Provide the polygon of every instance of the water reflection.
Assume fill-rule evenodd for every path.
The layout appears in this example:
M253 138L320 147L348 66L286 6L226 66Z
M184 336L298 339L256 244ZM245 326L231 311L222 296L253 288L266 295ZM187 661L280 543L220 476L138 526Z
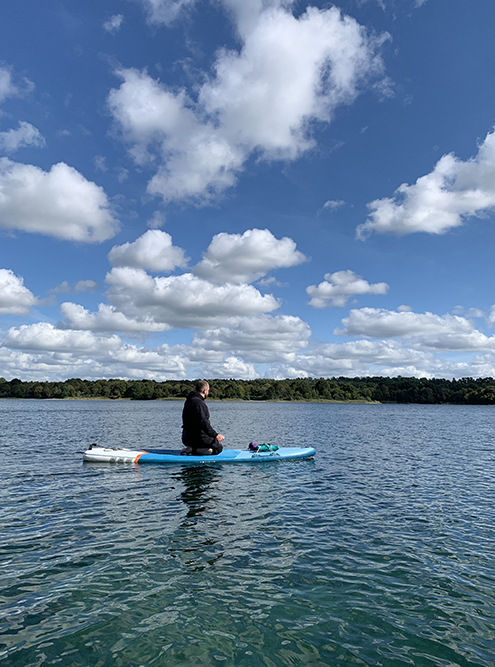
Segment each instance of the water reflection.
M220 475L217 468L205 466L185 466L172 474L172 478L184 486L177 499L185 504L187 511L169 543L168 550L169 555L176 559L189 570L199 572L211 566L224 556L224 548L221 543L221 535L217 531L217 519L211 523L207 520L217 516L217 508L220 504L217 491Z
M188 509L186 518L190 519L195 517L202 516L205 511L214 499L212 492L212 486L214 482L218 481L219 475L217 470L212 467L204 466L185 466L171 476L180 481L184 484L184 489L179 496L186 505Z

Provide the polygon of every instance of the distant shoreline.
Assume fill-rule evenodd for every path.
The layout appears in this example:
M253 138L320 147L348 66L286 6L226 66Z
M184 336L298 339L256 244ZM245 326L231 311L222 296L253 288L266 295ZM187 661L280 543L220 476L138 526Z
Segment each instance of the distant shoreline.
M230 398L208 398L208 403L225 402L254 403L281 403L285 404L292 403L331 403L379 405L383 403L379 401L351 400L317 399L252 399ZM174 397L147 399L137 399L121 397L122 398L98 397L73 397L53 398L17 397L0 397L4 400L25 400L48 401L84 401L82 400L95 401L128 402L148 403L151 402L184 402L185 397Z
M278 380L263 378L248 380L226 379L207 379L210 384L209 400L296 403L401 404L428 404L467 405L472 404L495 405L495 380L491 378L432 379L409 377L378 377L289 378ZM119 378L90 380L75 378L57 382L41 381L23 381L17 378L8 381L0 377L0 398L96 400L160 400L183 401L196 386L196 380L123 380Z

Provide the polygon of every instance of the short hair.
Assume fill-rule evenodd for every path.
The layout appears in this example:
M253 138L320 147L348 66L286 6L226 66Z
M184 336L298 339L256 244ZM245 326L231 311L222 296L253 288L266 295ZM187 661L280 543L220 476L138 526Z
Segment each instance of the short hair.
M199 380L196 385L196 391L199 393L203 392L206 388L209 388L209 383L205 380Z

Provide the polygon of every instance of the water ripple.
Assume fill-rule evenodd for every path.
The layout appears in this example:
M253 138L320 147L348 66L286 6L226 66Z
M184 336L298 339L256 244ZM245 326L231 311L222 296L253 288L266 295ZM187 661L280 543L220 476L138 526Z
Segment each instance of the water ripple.
M0 494L0 603L0 659L5 667L59 665L64 667L165 665L312 666L338 665L492 667L495 662L495 472L491 409L480 406L378 406L215 403L211 409L222 432L228 424L230 445L245 446L250 439L288 444L312 443L317 449L317 459L260 466L139 467L82 464L81 455L88 441L150 446L161 436L166 443L178 438L181 404L163 403L0 401L4 430L1 440L6 462Z

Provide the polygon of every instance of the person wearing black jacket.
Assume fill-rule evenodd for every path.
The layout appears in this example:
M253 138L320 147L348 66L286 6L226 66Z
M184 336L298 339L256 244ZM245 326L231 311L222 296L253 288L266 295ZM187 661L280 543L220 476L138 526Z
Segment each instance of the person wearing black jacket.
M200 380L197 384L195 390L189 394L185 402L182 414L182 441L185 447L180 453L187 455L215 455L220 453L223 449L221 442L225 439L223 435L217 433L211 426L209 411L207 406L205 400L209 393L209 384L204 380Z

